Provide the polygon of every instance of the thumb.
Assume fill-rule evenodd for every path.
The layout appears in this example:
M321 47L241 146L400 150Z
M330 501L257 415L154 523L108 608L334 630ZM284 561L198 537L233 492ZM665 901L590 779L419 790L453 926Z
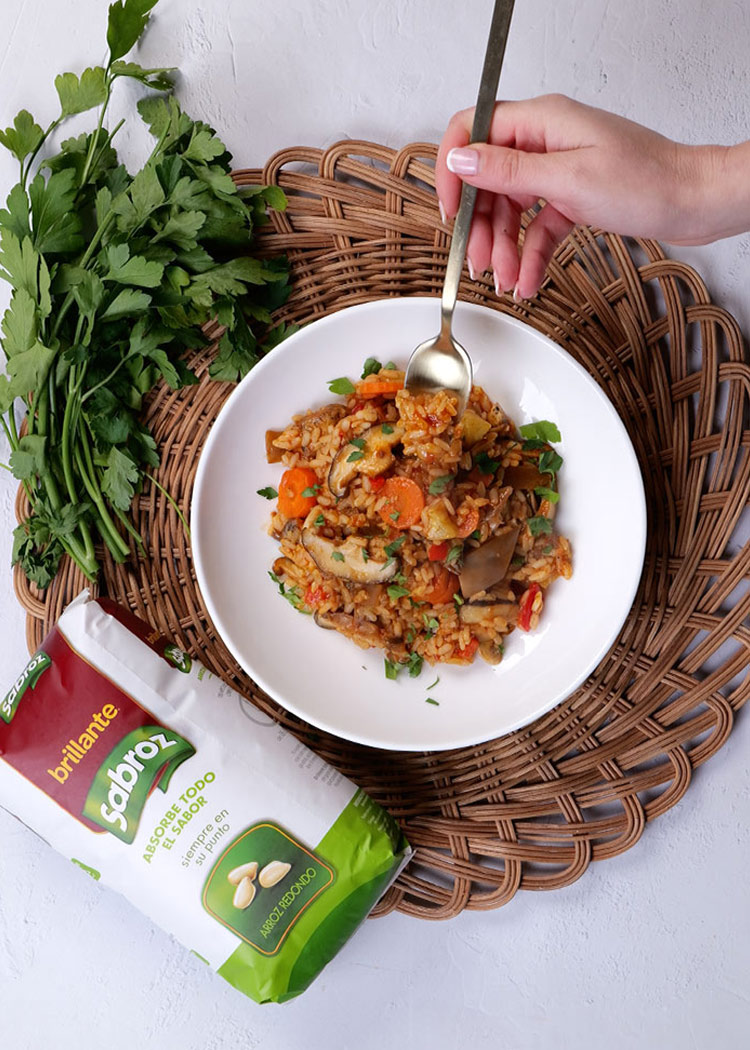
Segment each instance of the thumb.
M527 195L536 198L543 197L547 199L560 195L563 185L564 174L559 158L552 154L528 152L511 148L483 143L472 143L464 147L450 149L445 161L449 170L471 185L500 194L516 196Z

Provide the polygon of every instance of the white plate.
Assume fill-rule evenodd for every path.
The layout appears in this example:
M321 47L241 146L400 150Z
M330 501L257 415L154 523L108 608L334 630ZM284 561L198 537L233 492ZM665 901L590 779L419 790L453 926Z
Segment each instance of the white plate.
M475 380L519 425L541 419L556 421L561 431L560 505L555 528L572 541L573 579L556 581L547 592L540 629L532 633L512 632L501 664L493 668L478 658L470 667L425 665L421 677L386 680L381 650L363 651L335 632L323 630L281 598L268 573L279 547L266 533L271 505L255 492L266 485L277 487L283 467L265 462L265 430L283 428L293 415L332 401L326 382L343 374L356 379L367 356L404 365L412 348L439 328L439 302L431 298L387 299L349 308L302 328L261 361L235 389L213 425L199 464L191 509L193 550L198 581L214 625L240 664L271 697L309 722L344 738L392 750L436 750L481 743L527 724L569 695L592 671L614 641L630 609L642 570L646 531L645 495L637 460L622 422L594 380L560 347L521 322L477 305L458 303L454 326L457 337L473 358ZM440 706L425 703L429 694Z

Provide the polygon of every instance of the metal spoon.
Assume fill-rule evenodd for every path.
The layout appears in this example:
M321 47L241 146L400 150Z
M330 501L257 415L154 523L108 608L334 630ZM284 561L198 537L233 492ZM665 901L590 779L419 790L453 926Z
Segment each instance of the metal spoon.
M472 385L472 364L467 352L452 335L452 321L477 192L477 188L463 183L459 208L454 226L441 299L441 327L438 335L420 344L413 352L408 363L405 380L406 388L416 392L430 392L445 390L456 394L458 401L458 418L465 411ZM471 135L471 142L485 142L488 137L495 104L498 84L515 0L496 0L491 23Z

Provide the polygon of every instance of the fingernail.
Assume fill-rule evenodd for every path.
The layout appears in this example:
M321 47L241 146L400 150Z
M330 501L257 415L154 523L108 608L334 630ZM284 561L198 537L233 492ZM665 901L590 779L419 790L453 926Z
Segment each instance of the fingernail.
M476 278L475 270L470 257L467 256L467 264L471 280L474 281Z
M513 290L513 300L517 303L522 301L522 297L519 293L518 284L516 284Z
M498 297L502 294L498 277L496 272L493 269L493 276L495 292Z
M455 174L464 175L473 175L477 174L479 165L479 154L475 149L455 148L449 151L446 161L448 169Z
M439 210L441 218L441 222L445 225L447 222L447 217L445 209L441 201L439 199Z

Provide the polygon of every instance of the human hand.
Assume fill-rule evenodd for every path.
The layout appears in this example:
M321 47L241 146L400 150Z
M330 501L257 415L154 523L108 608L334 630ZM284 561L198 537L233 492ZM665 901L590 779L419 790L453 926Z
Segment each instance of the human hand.
M474 109L461 111L452 118L439 148L435 185L444 216L452 217L458 209L462 180L479 188L466 257L472 274L492 268L497 292L513 290L518 299L536 294L555 249L576 223L598 226L618 234L658 238L674 244L700 244L750 228L750 203L745 189L743 201L737 201L739 175L728 161L728 155L739 147L683 146L632 121L555 94L528 100L496 103L488 144L468 145ZM521 252L518 243L521 214L541 198L546 202L527 227Z

